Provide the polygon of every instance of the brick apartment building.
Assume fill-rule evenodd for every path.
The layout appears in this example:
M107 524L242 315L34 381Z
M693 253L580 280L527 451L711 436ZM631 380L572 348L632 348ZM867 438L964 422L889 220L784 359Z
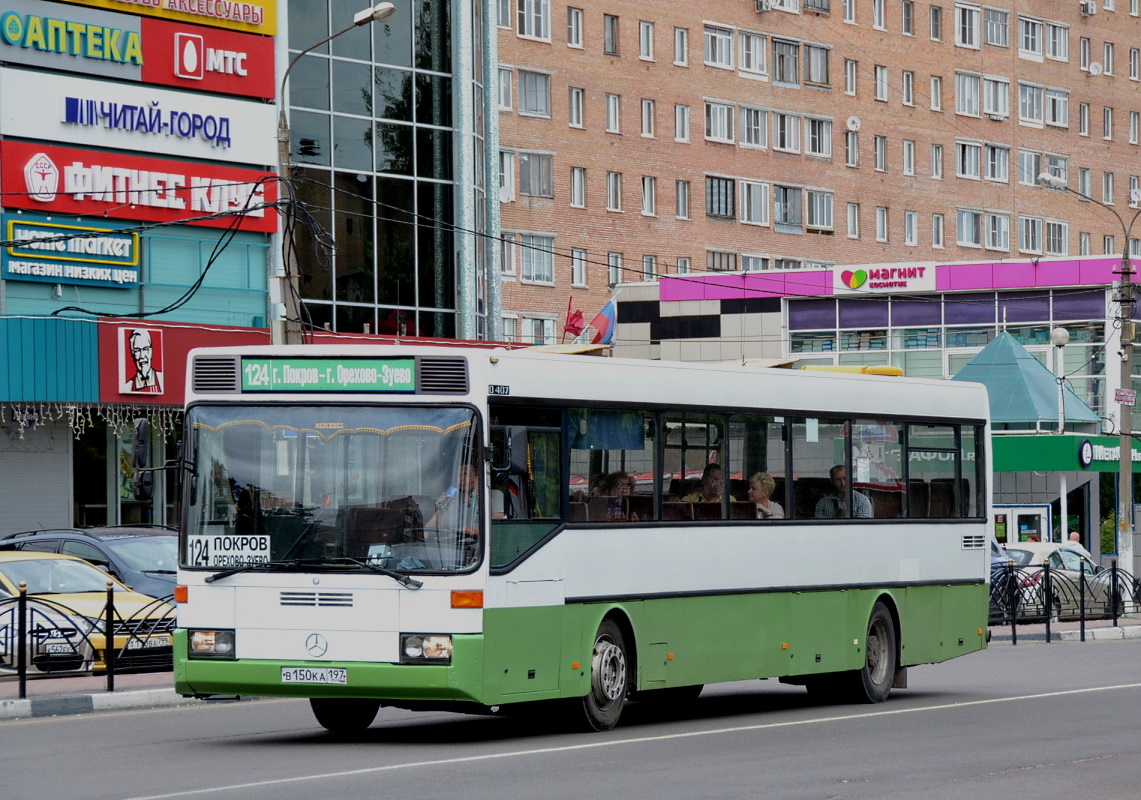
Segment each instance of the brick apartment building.
M569 299L590 320L618 284L686 272L779 270L891 262L964 262L1120 253L1137 203L1141 125L1141 1L936 3L901 0L736 0L673 2L499 0L498 37L503 319L505 337L529 341L560 341ZM1050 173L1094 201L1039 186L1039 174Z

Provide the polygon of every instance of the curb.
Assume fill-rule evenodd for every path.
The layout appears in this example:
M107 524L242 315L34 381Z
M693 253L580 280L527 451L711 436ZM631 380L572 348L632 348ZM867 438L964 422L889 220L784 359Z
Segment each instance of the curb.
M1129 626L1086 628L1086 640L1100 640L1104 641L1141 638L1141 626ZM1051 641L1068 641L1081 642L1081 630L1067 630L1051 633ZM1045 632L1020 632L1017 637L1019 641L1025 641L1046 642ZM1012 638L1011 633L1002 633L992 632L991 641L1011 642Z
M99 711L133 709L145 709L199 704L205 702L197 698L181 696L172 689L147 690L65 696L51 696L10 700L0 700L0 720L85 714Z

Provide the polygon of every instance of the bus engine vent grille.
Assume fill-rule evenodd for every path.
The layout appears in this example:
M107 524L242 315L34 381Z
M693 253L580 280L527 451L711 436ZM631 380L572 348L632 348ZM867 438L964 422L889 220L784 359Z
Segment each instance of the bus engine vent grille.
M468 384L467 363L464 358L436 357L419 359L419 379L418 392L423 393L450 394L466 394L469 390Z
M352 607L354 603L353 593L343 592L288 591L280 591L280 605L285 606L331 607Z
M986 537L982 534L978 534L974 535L965 535L962 539L962 549L982 549L986 547Z
M193 380L193 391L197 393L240 393L238 358L234 357L207 357L199 356L194 359Z

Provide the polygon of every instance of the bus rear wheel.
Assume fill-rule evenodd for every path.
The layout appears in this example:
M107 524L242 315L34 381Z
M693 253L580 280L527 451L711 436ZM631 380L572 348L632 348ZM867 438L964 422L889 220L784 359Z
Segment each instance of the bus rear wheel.
M310 705L317 722L326 729L334 733L353 733L365 730L372 724L380 708L380 700L349 698L310 698Z
M624 707L629 691L629 672L626 646L621 629L612 619L605 619L597 632L593 648L590 676L590 691L582 700L584 718L589 729L597 731L610 730L616 725Z
M852 700L859 703L877 703L885 701L889 697L897 666L897 647L895 629L892 617L886 606L881 602L877 602L872 610L865 639L865 665L854 674Z

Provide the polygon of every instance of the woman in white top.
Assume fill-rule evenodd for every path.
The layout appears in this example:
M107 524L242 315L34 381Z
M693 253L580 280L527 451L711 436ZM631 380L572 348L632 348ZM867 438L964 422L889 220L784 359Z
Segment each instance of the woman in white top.
M752 475L749 481L748 499L756 504L756 518L761 519L784 519L784 511L780 504L775 501L771 500L771 495L775 488L775 481L768 473L759 472Z

